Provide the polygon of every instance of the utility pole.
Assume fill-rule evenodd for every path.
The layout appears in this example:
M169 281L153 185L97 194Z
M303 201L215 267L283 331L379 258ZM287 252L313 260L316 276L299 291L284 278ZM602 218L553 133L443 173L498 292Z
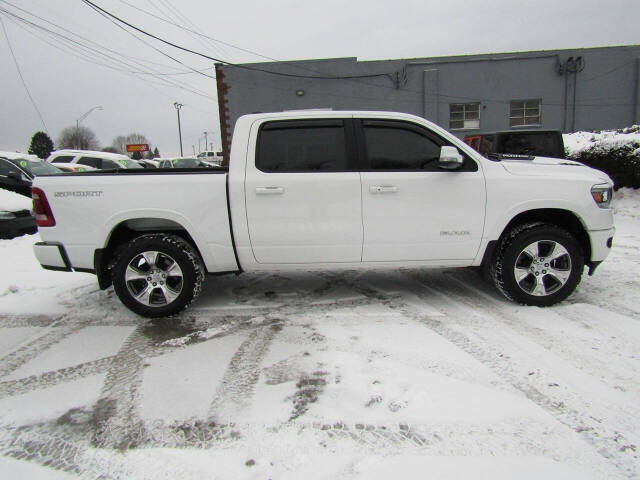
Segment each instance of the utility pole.
M205 142L205 150L207 150L208 141L207 140L207 136L209 132L205 131L204 130Z
M196 146L192 144L193 154L195 156L196 156L195 147Z
M183 156L182 136L181 133L180 112L180 110L183 106L184 105L177 102L174 102L174 107L176 108L178 121L179 134L180 148L180 155Z

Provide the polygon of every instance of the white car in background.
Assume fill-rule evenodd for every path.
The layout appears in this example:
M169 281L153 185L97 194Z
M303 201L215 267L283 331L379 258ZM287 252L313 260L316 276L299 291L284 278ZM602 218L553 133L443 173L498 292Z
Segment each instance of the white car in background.
M192 157L180 157L176 158L170 158L158 159L159 161L158 168L206 168L211 166L207 163L200 159Z
M57 166L59 164L74 164L91 167L95 169L103 170L129 168L143 168L139 163L125 155L107 152L83 150L58 150L51 153L47 161Z
M216 166L221 166L223 159L223 151L204 151L196 155L199 159L210 163Z

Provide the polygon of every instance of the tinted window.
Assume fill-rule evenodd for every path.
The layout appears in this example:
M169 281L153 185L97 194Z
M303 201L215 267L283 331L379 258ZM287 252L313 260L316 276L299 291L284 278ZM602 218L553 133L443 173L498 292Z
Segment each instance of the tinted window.
M21 173L19 169L9 161L2 159L0 159L0 175L5 176L7 176L9 172Z
M102 168L105 169L118 169L123 167L124 166L115 161L106 159L102 159Z
M52 160L52 162L61 163L69 163L73 160L74 156L66 156L62 155L60 156L54 157Z
M49 163L44 161L40 161L24 160L17 159L12 161L12 163L19 165L27 172L32 176L44 175L51 174L58 174L62 172L59 169L53 165Z
M98 158L92 157L82 157L76 162L79 164L89 166L95 168L100 168L102 160Z
M344 125L342 120L317 121L301 121L270 122L262 126L259 136L256 163L257 168L266 172L327 171L342 171L347 170L347 159L345 133Z
M507 153L564 158L564 153L560 139L560 133L523 133L513 132L515 133L503 134L500 135L500 143L498 146L498 153Z
M426 130L423 134L419 129L404 125L398 122L395 127L390 121L378 124L374 122L365 122L364 127L365 142L371 170L436 170L439 157L441 144L427 135Z

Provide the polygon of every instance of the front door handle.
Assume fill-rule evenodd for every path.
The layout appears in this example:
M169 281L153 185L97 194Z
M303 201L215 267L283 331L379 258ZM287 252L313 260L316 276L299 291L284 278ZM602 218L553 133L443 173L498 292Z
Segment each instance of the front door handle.
M255 190L256 194L261 195L272 195L283 194L284 192L284 188L282 187L270 186L266 187L256 187Z
M370 186L370 193L395 193L399 191L398 187L386 185L378 185L376 186Z

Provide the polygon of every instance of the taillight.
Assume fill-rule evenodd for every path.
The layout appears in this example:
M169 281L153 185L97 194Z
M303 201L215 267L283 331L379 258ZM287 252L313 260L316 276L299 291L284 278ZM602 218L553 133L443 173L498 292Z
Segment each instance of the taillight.
M38 227L48 227L55 226L56 223L52 211L45 194L41 189L33 187L32 190L33 207L36 223Z

